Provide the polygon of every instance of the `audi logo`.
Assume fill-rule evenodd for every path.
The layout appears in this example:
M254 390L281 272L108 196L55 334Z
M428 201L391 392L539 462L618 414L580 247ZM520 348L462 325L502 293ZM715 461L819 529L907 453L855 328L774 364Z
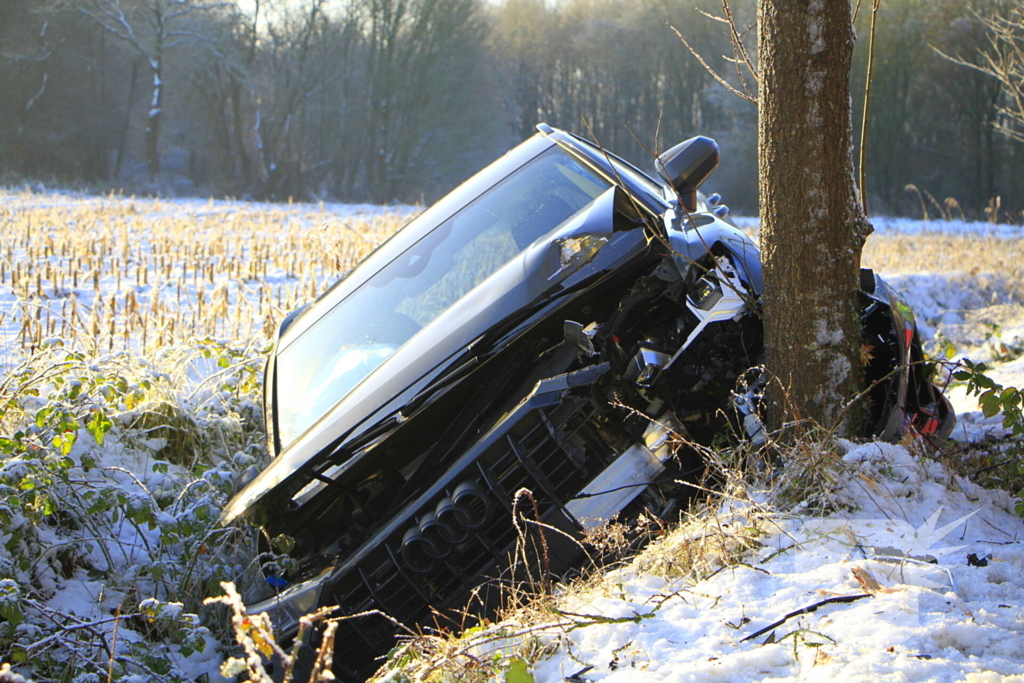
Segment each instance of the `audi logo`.
M434 509L420 517L417 524L406 530L401 545L401 555L406 566L414 572L423 573L431 571L439 560L447 556L455 546L467 539L471 531L484 526L491 514L491 502L487 490L474 481L464 481L455 488L451 495L440 500Z

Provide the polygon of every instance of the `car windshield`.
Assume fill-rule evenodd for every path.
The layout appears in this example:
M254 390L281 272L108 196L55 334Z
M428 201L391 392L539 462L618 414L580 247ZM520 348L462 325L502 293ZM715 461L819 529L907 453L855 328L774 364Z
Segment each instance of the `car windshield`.
M537 239L563 224L612 185L560 148L553 147L517 170L431 231L361 285L277 355L276 388L278 398L277 428L282 448L287 446L316 422L406 342Z

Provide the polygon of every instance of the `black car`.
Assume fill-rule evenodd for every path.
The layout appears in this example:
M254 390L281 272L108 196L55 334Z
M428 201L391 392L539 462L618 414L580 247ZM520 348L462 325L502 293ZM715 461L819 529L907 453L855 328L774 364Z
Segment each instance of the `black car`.
M731 432L759 439L757 367L762 358L762 324L753 305L761 291L761 267L756 244L728 221L726 207L696 191L718 162L717 144L705 137L692 138L657 157L659 181L576 136L540 124L537 133L413 220L316 301L285 318L265 374L265 409L272 463L228 503L222 520L246 517L264 528L266 539L293 538L289 560L268 563L267 580L277 594L249 609L269 612L283 638L294 634L300 616L320 606L337 605L345 615L377 609L410 626L444 621L445 614L487 613L516 570L535 578L560 574L581 562L581 533L622 513L645 509L667 517L684 498L679 481L703 477L705 466L695 450L673 448L674 436L702 445ZM943 440L955 421L948 404L924 376L912 313L877 277L864 272L864 331L875 350L867 376L878 381L871 393L872 433L896 439L907 427ZM334 661L337 675L360 680L395 643L394 623L377 615L344 622Z

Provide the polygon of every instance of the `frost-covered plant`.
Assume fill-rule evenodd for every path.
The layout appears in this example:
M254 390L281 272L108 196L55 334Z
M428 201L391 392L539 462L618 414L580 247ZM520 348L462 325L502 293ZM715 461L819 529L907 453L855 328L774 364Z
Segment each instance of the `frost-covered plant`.
M331 669L337 620L326 619L334 608L325 608L301 618L298 633L291 647L287 649L277 642L269 616L265 613L249 615L233 582L225 582L220 585L224 595L207 598L206 605L221 604L229 607L232 631L236 642L241 649L241 657L231 656L221 664L220 673L226 678L240 679L243 675L248 683L273 683L276 679L282 683L292 683L301 650L308 641L315 624L320 621L326 620L326 626L316 652L311 670L298 680L302 683L329 682L335 680ZM276 661L281 668L280 677L275 679L267 670L266 662Z
M1014 437L1024 436L1024 393L1016 387L1006 387L996 382L986 374L988 367L983 363L975 363L967 359L962 359L952 375L953 379L966 383L968 394L977 397L984 416L990 418L1002 413L1002 423L1004 428L1010 430ZM1024 516L1024 488L1016 492L1018 500L1015 507L1017 514ZM1024 460L1018 459L1015 466L1019 476L1024 476Z
M257 396L261 349L205 339L172 349L150 362L119 353L92 359L54 344L6 376L0 389L0 648L14 664L28 665L38 682L91 676L104 681L139 675L152 680L185 680L184 660L206 653L215 640L201 620L204 598L215 593L221 580L240 580L252 555L249 531L218 525L220 510L236 486L241 470L253 467L263 455Z

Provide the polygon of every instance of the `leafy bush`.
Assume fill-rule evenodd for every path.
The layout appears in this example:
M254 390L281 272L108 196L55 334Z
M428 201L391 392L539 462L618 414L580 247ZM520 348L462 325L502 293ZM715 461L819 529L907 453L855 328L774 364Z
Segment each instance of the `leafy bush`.
M151 363L122 353L90 359L56 342L7 375L0 389L0 653L16 665L28 666L36 681L118 680L137 675L168 681L189 680L198 659L218 659L216 637L226 635L222 623L214 634L203 624L203 599L217 592L220 581L242 581L253 552L248 530L218 526L219 511L238 484L241 472L253 469L264 456L257 392L263 350L206 339L168 349Z
M990 418L1002 412L1004 428L1011 430L1015 436L1024 435L1024 412L1022 412L1022 395L1020 390L1014 387L1003 387L984 373L989 369L984 363L975 363L968 359L962 359L959 368L953 374L954 379L966 383L969 395L978 397L979 404L985 417Z

